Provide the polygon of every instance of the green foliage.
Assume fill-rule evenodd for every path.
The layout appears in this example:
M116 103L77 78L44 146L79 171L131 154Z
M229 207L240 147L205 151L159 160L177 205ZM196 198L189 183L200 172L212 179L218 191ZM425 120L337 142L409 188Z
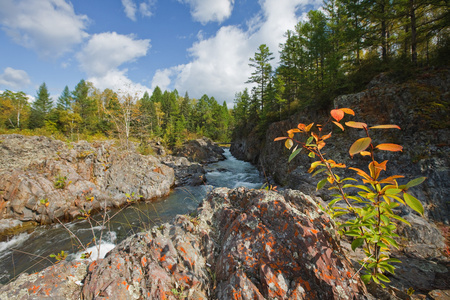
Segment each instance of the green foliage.
M369 127L366 123L350 121L340 124L346 114L354 115L353 110L346 108L332 109L330 118L322 125L312 123L308 125L300 123L297 127L289 130L287 137L279 137L274 141L283 141L288 149L293 149L289 161L299 154L301 149L305 149L309 157L316 159L311 165L308 172L315 176L319 174L324 177L317 184L317 190L321 189L328 185L330 190L336 191L328 205L323 209L334 219L340 216L347 215L346 222L336 221L340 234L345 234L353 239L351 246L353 250L362 247L366 256L360 263L366 270L366 274L361 276L362 280L366 283L373 281L384 287L383 282L391 282L385 273L394 273L395 267L391 264L401 262L390 256L390 247L399 248L396 240L396 220L411 226L409 222L394 213L394 209L402 205L406 205L421 215L425 212L419 200L412 196L409 189L422 183L425 179L424 177L416 178L403 185L398 184L397 179L405 177L401 175L394 175L387 177L381 177L382 172L387 170L387 160L380 163L375 160L376 151L389 151L393 152L402 151L402 147L396 144L388 143L375 144L369 134L371 130L400 129L398 125L380 125ZM350 147L349 153L352 157L356 155L368 156L372 159L368 165L368 172L352 167L347 168L345 164L326 158L322 149L326 146L326 140L332 137L332 131L327 134L322 134L328 124L333 124L343 130L347 127L363 130L366 136L355 141ZM346 177L338 175L337 169L348 169L356 172L356 177ZM304 136L300 139L296 138L297 133ZM336 205L343 201L343 205Z
M66 187L67 183L66 184L67 178L67 176L58 175L55 177L54 186L57 189L64 189Z
M60 263L58 262L65 260L67 257L68 253L62 250L61 252L55 255L56 254L51 254L48 256L56 259L56 263Z
M45 82L39 87L36 99L32 105L31 113L29 123L29 127L33 129L34 128L39 128L44 127L45 123L50 112L53 106L53 103L47 88Z

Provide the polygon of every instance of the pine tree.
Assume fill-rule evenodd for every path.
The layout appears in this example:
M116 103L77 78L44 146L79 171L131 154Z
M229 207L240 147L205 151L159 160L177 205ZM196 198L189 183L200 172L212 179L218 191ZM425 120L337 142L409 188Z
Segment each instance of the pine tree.
M33 102L32 107L29 124L29 128L40 128L44 126L46 119L52 108L53 104L52 100L48 91L46 84L45 83L41 84L37 92L36 100Z
M73 100L71 94L67 85L66 85L60 97L58 97L57 104L57 109L60 110L64 110L66 111L71 110L72 100Z
M258 109L258 111L264 111L264 107L267 95L267 88L271 79L272 67L269 62L274 59L273 55L265 44L261 44L258 49L259 51L255 53L254 57L249 59L251 63L248 65L255 69L251 74L250 78L248 79L247 83L256 83L255 96L255 100L259 102L256 106Z

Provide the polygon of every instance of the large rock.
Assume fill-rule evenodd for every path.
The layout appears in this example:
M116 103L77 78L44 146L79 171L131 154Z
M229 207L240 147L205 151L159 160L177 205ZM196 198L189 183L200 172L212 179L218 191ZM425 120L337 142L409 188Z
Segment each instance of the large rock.
M176 151L176 155L185 157L192 161L201 163L206 164L217 162L225 159L225 156L223 155L224 151L222 148L216 145L208 138L205 137L203 138L189 141L184 144L181 148Z
M145 200L163 196L169 193L174 181L174 173L173 169L163 164L156 158L152 156L145 156L132 152L121 152L116 149L111 142L100 142L91 144L84 141L70 144L44 137L15 135L0 135L0 219L17 219L21 221L33 221L43 224L54 222L58 219L72 219L80 215L84 211L97 210L105 207L118 207L130 200L127 194L134 195L134 200L141 196Z
M189 161L186 157L180 157L168 155L160 157L161 162L174 169L175 175L175 186L185 186L187 185L192 186L201 185L206 182L206 176L205 178L206 171L200 163L193 162Z
M122 242L103 259L89 265L82 289L71 282L64 282L73 288L73 297L68 297L66 291L71 288L61 289L61 294L52 293L53 298L77 299L80 295L86 299L100 298L129 299L340 299L367 299L367 292L358 275L344 255L335 237L333 223L325 214L321 213L313 200L300 192L288 190L280 194L271 191L220 188L211 192L197 210L196 216L178 216L174 221L133 236ZM21 279L0 288L0 295L21 295L36 288L35 275L22 275ZM45 275L38 286L54 287L54 282ZM51 274L52 270L48 270L38 275Z

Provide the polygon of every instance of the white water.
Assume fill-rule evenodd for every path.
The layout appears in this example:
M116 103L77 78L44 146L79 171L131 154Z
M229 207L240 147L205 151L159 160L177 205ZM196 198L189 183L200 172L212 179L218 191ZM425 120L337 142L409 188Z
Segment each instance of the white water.
M84 243L92 259L103 258L118 243L132 234L171 220L176 214L185 214L195 210L208 191L215 187L224 187L233 188L241 186L251 188L261 188L263 181L257 169L249 163L235 159L230 153L229 149L225 149L226 160L206 166L207 174L206 173L207 186L185 187L175 189L169 196L154 202L140 202L121 211L107 227L99 226L91 227L87 221L75 221L65 225ZM53 260L49 258L49 254L56 254L63 250L69 253L67 259L71 260L80 259L82 254L86 252L72 236L62 226L58 225L37 227L32 233L23 233L14 237L7 241L0 242L0 283L4 284L22 272L32 273L40 270L50 265ZM92 229L100 246L100 254L93 240ZM102 241L100 239L100 234L103 229Z

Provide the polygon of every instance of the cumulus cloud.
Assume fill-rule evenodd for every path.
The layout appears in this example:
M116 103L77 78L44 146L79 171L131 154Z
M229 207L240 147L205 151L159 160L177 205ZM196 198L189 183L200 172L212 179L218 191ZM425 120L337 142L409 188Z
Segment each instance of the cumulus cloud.
M191 14L194 19L195 20L204 24L211 22L222 22L231 16L234 4L234 0L216 0L212 1L208 0L177 0L181 3L189 4L191 10Z
M115 32L106 32L104 33L96 34L91 37L87 44L77 56L78 61L79 60L81 69L91 76L101 76L108 72L117 68L121 65L127 62L133 62L138 58L146 55L148 50L150 47L150 39L135 39L135 36L118 34Z
M37 51L42 57L57 57L71 50L73 46L82 42L88 35L85 30L89 21L87 16L76 14L71 3L64 0L2 0L0 3L0 23L3 29L16 43L25 47Z
M177 73L175 81L175 87L180 91L189 91L190 94L200 97L204 93L213 96L220 101L228 100L232 101L234 94L237 90L244 89L247 78L248 70L248 58L247 54L253 50L248 42L248 35L234 25L221 28L213 38L202 40L194 44L189 50L190 54L193 58L192 62L185 65L178 66L172 70Z
M204 93L214 97L219 101L227 101L229 106L232 106L235 93L241 91L247 87L251 88L250 84L245 84L253 70L248 65L250 57L253 57L260 44L266 44L276 59L272 62L275 68L279 57L279 44L285 41L284 33L289 29L293 29L300 19L297 12L306 5L321 6L321 0L260 0L261 12L247 22L247 30L237 26L224 26L212 37L205 39L199 33L198 40L189 50L192 62L167 69L158 70L155 74L152 86L159 85L172 86L182 92L187 90L191 96L199 98Z
M6 67L3 73L4 74L0 74L0 85L8 86L13 88L16 89L21 89L27 86L31 83L30 79L26 71L22 70L17 70L10 67Z
M169 86L172 80L172 77L176 75L176 71L177 67L172 67L174 68L164 69L158 69L153 77L151 86L152 90L157 86L162 90L170 90Z
M152 9L154 6L156 2L156 0L149 0L140 2L138 6L134 1L135 0L122 0L122 4L124 8L125 13L128 18L134 21L138 20L137 19L136 15L138 11L142 16L149 17L153 15Z
M145 56L150 46L150 40L146 39L137 39L132 35L122 35L115 32L107 32L93 35L81 52L77 54L77 58L80 64L80 68L89 76L88 81L93 82L96 87L101 89L110 88L114 90L122 89L136 92L140 90L145 91L149 89L144 86L132 82L127 76L128 69L118 69L121 65L135 61L140 57Z
M135 96L142 97L145 91L149 92L151 95L151 90L147 87L141 84L134 82L128 78L127 73L127 69L120 70L114 69L100 76L93 76L88 78L87 81L92 82L95 87L101 90L108 88L120 93L125 93Z

